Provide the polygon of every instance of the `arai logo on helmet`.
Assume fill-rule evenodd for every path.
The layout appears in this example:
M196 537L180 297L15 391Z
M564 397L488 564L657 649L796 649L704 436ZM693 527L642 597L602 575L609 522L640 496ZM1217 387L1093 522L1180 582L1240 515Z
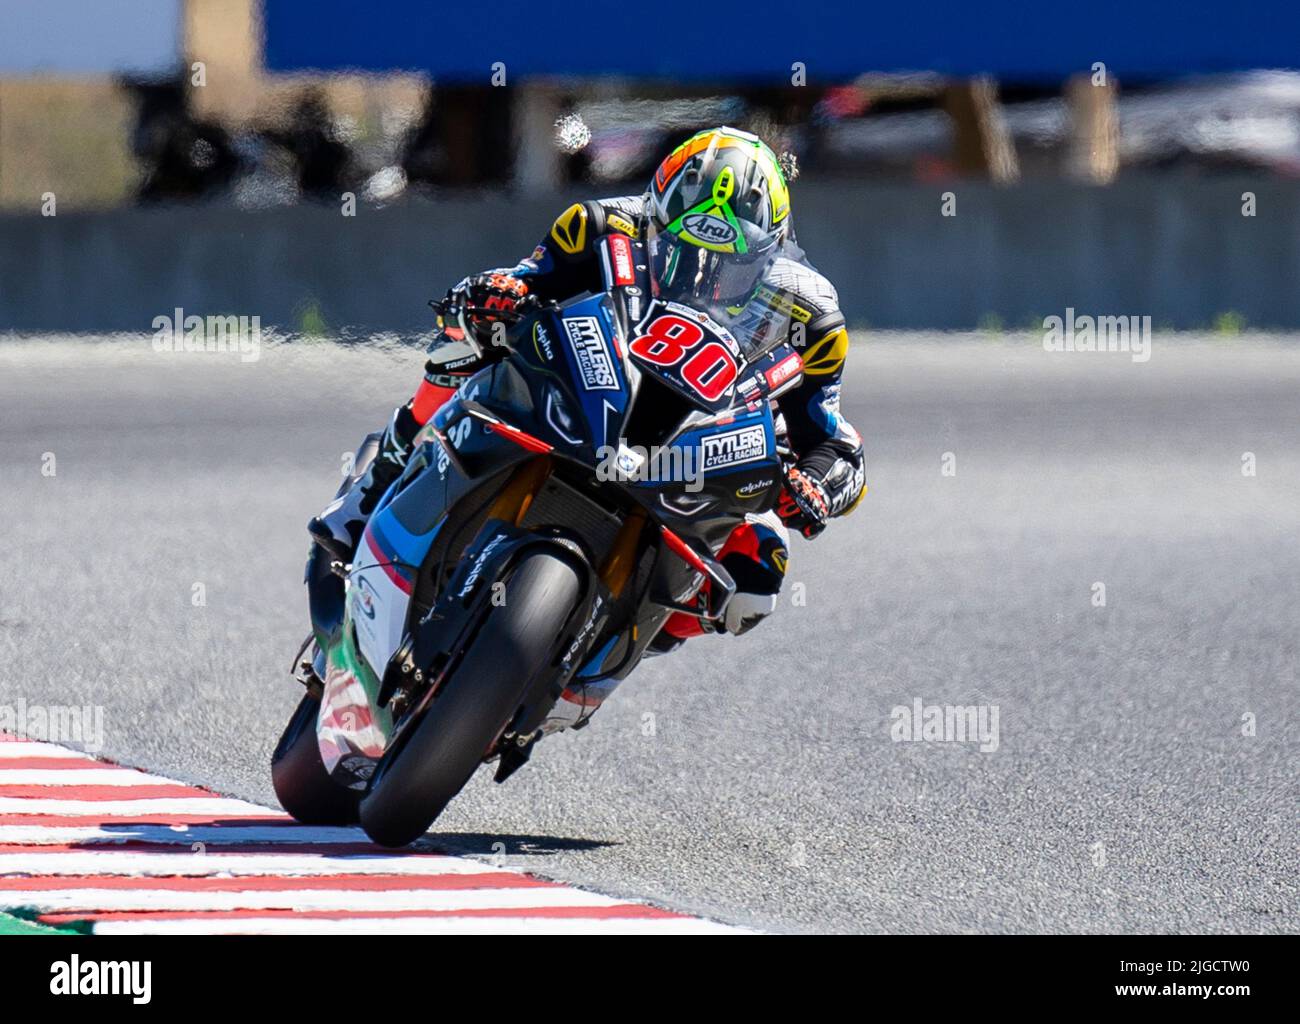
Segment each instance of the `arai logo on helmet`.
M687 216L682 220L683 232L689 240L695 240L708 245L725 245L733 243L739 235L736 228L723 219L698 212Z

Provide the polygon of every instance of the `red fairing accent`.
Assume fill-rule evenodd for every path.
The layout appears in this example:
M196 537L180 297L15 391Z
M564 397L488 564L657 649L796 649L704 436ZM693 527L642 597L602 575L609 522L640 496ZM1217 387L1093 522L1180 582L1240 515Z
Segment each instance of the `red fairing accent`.
M410 408L415 419L420 426L426 425L447 400L455 394L456 389L438 386L424 379L410 402Z
M704 631L700 621L697 617L681 612L674 612L666 621L663 628L669 635L683 639L701 635ZM670 549L694 568L707 576L706 567L697 554L678 536L666 527L661 525L660 530L665 542ZM707 577L700 593L706 593L710 582Z
M752 524L746 523L734 529L718 554L719 560L732 552L738 553L754 561L760 561L758 532ZM704 634L705 630L699 618L682 612L675 612L666 620L663 630L673 637L685 639ZM666 541L671 549L681 554L675 544L685 545L683 541L665 528L661 527ZM711 581L706 578L699 595L706 596L711 588ZM683 554L687 561L694 564L695 560Z
M542 453L548 453L553 451L553 446L546 442L507 424L496 422L490 422L487 426L496 433L531 451Z
M599 707L603 701L603 696L594 696L583 693L579 693L567 688L562 693L561 698L567 702L575 704L583 707ZM583 687L581 689L585 690L587 688Z
M753 561L760 561L759 550L759 536L753 525L749 523L744 523L733 530L718 555L719 560L732 553L738 553Z
M674 612L669 617L662 628L664 632L676 638L685 639L704 634L704 630L700 620L696 617L682 612Z
M408 595L412 594L412 582L403 576L396 565L389 561L391 555L376 538L371 524L367 526L364 532L365 542L382 558L376 564L399 590Z
M665 526L660 526L661 532L668 547L697 571L708 576L708 568L696 552L683 540Z

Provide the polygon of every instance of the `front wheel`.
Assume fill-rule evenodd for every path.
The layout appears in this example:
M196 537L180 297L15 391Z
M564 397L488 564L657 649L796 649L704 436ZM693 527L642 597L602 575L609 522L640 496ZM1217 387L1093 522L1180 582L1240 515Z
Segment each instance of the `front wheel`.
M316 726L320 705L319 698L309 693L304 695L284 731L272 758L272 779L275 792L285 810L300 823L315 825L355 825L359 819L358 811L360 793L337 784L329 776L320 755Z
M524 698L538 669L545 670L555 643L581 595L582 583L576 570L565 561L548 553L528 555L507 581L503 604L492 608L463 659L418 723L381 760L360 806L361 825L374 841L385 846L403 846L420 837L466 784Z

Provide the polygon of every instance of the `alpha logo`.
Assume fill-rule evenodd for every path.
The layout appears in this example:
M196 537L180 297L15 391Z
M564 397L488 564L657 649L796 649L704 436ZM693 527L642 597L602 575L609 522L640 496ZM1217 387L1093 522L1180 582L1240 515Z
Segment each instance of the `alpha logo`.
M738 236L738 231L724 219L701 213L687 215L682 221L683 233L689 240L698 242L707 246L727 246L735 242Z
M554 355L549 335L543 324L540 321L535 324L533 333L535 346L539 355L547 361L553 361Z
M798 353L793 353L772 367L766 372L766 379L770 389L774 390L800 373L802 369L802 361Z
M550 235L563 251L570 255L577 255L584 247L586 236L587 212L583 204L573 204L556 219Z
M760 460L766 457L766 431L762 425L755 425L706 436L702 441L703 472L708 472Z
M585 390L618 390L619 386L613 363L603 337L598 320L593 316L565 318L564 326Z
M609 237L608 244L612 266L612 275L615 286L627 286L635 283L635 276L633 270L632 244L624 237L618 235Z
M761 494L773 485L774 480L770 478L758 481L752 481L743 485L735 491L736 497L743 500L755 497Z

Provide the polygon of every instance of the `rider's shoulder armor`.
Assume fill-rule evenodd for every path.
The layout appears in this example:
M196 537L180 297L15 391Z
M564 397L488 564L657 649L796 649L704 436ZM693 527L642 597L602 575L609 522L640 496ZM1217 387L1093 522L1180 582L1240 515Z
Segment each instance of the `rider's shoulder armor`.
M795 320L802 322L814 330L833 317L839 317L842 322L837 291L826 277L807 264L785 257L777 257L765 277L765 282L787 293L795 304L792 313Z
M641 221L646 209L646 195L636 195L600 199L596 204L600 209L603 220L603 233L617 232L635 239L641 237Z
M791 303L791 341L803 360L805 377L832 377L841 370L848 350L848 337L836 290L828 279L809 265L793 259L779 257L768 271L764 281L788 296Z
M578 258L589 252L595 239L607 233L618 232L634 238L640 234L639 220L644 208L644 197L630 196L574 203L564 210L555 220L548 235L547 242L559 257Z

